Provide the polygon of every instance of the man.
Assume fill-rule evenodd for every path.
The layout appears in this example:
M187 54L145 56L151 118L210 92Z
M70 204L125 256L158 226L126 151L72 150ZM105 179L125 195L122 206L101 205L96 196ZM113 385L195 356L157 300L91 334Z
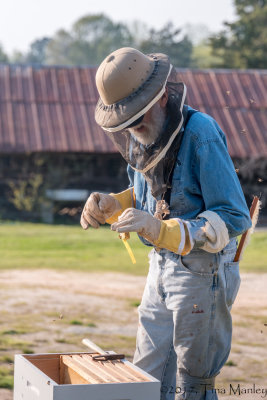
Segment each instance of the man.
M231 319L230 310L236 296L240 283L238 263L233 262L237 244L236 237L246 231L251 225L248 209L233 165L227 150L225 135L213 118L184 105L186 91L185 84L173 82L174 72L167 56L163 54L145 55L133 48L123 48L114 52L103 61L96 74L96 84L100 96L95 113L96 122L106 131L128 163L130 187L122 193L107 195L94 192L86 202L81 218L81 225L85 230L90 225L97 228L106 222L111 223L111 229L118 232L138 232L140 238L145 244L153 247L150 253L150 268L139 312L139 325L134 363L161 381L161 399L174 399L175 393L178 399L206 400L217 399L214 383L217 375L228 357L231 344Z

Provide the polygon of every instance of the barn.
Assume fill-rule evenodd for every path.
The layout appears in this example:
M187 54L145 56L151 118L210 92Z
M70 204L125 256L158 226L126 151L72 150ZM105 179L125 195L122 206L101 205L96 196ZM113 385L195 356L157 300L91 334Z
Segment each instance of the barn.
M76 221L83 203L90 192L97 190L106 192L119 191L128 185L125 169L126 165L110 140L94 121L94 110L98 97L95 85L95 76L96 68L85 66L78 67L15 65L1 64L0 69L0 185L1 194L0 203L0 219L8 219L58 221ZM253 195L261 195L263 206L261 221L265 218L267 199L267 70L239 70L211 69L205 70L177 69L177 80L183 81L187 86L187 103L197 109L213 116L221 126L227 137L229 151L234 163L249 205Z

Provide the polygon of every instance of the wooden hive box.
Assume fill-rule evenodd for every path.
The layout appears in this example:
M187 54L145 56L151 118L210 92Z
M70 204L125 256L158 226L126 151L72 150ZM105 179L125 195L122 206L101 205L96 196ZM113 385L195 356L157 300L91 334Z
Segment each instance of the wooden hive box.
M131 363L125 359L121 360L94 361L92 357L98 353L85 353L47 354L21 355L15 355L14 400L160 400L160 382L156 379Z

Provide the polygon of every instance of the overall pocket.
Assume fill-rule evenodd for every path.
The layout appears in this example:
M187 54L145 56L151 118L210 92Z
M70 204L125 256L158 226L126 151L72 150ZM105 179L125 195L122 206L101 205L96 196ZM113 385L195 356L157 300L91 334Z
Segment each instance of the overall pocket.
M218 269L218 259L216 253L209 253L201 250L199 251L191 251L191 253L185 256L180 256L180 260L182 267L192 274L205 277L212 277Z
M240 280L239 267L239 262L235 262L231 261L233 262L225 262L224 265L224 270L226 286L225 291L226 289L226 302L229 307L233 304L236 298L240 286L241 278Z

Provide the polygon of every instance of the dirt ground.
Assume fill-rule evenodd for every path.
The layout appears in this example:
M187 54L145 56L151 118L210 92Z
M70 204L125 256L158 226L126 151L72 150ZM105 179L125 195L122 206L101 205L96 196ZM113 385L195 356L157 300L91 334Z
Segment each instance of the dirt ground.
M107 350L124 352L130 360L134 351L138 317L137 310L146 278L120 274L106 273L59 272L47 270L14 270L0 272L0 300L1 304L0 323L0 378L11 377L13 373L13 354L25 353L87 351L81 343L82 338L88 337ZM236 398L244 400L255 400L267 397L267 274L243 274L241 288L232 312L234 325L232 350L229 359L217 379L216 388L219 398L232 400ZM12 400L12 390L0 389L0 400Z

